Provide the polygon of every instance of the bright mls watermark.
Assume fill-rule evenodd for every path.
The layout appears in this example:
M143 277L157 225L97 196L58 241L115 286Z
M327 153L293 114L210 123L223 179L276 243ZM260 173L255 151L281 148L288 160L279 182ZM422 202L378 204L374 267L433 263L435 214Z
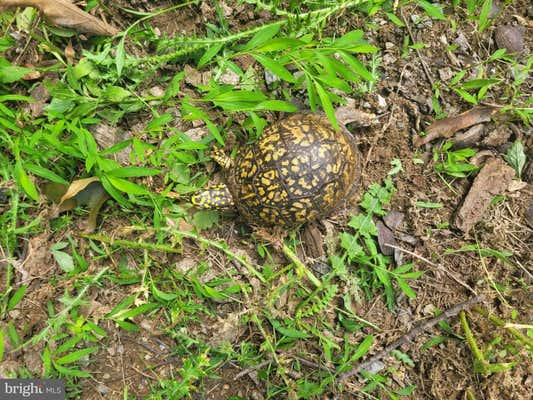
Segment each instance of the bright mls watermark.
M0 379L0 400L66 400L65 389L65 385L64 380L54 379Z

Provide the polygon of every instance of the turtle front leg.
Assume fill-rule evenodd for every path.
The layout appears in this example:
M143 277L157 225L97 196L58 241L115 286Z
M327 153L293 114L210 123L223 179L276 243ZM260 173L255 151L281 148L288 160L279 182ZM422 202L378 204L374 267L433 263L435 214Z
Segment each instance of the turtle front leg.
M218 148L213 148L213 149L210 154L210 157L224 169L226 170L230 169L233 165L233 161L231 157L230 157L221 150Z
M200 191L192 196L191 200L192 204L198 208L205 209L219 209L234 208L234 203L233 198L228 188L225 184L221 184Z

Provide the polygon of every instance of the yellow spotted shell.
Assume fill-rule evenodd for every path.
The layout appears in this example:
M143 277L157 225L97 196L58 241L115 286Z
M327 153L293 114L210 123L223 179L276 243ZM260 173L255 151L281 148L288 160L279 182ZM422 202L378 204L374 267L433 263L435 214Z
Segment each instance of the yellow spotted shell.
M325 116L312 114L294 114L270 126L256 143L241 148L237 155L228 180L228 186L235 205L241 214L253 225L258 225L291 227L328 214L346 200L358 179L358 155L356 145L350 133L345 129L336 131Z

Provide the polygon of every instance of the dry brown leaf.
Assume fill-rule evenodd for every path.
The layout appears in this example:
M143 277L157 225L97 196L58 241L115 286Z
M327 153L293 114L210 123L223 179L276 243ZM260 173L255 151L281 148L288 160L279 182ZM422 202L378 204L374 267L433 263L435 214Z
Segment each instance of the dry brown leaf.
M394 231L396 231L403 221L405 216L404 214L400 212L395 210L391 210L384 216L383 221L388 228Z
M96 222L99 211L101 207L109 197L108 194L99 181L97 177L92 177L79 180L73 181L70 186L54 183L44 184L43 191L47 198L53 202L58 203L52 210L50 214L52 219L63 212L71 210L79 206L83 206L89 208L89 214L84 227L86 232L93 232L96 227Z
M64 54L69 64L73 64L74 63L75 51L72 45L72 41L70 39L67 45L64 50Z
M85 12L67 0L0 0L0 9L12 7L24 7L28 6L37 8L51 24L74 29L81 32L106 36L112 36L118 33L117 29L107 24L90 14Z
M437 121L430 126L427 130L427 135L423 137L419 137L415 138L414 143L416 146L420 146L438 138L447 138L452 137L455 132L483 122L489 122L492 116L498 112L499 108L488 106L484 106L480 107L477 107L456 116L448 117Z
M323 244L324 242L322 234L316 225L312 223L307 224L302 234L302 241L308 257L315 259L319 258L325 255L325 252L323 248Z
M381 251L385 256L390 256L394 254L394 248L387 246L390 245L396 246L396 242L393 231L386 226L382 221L377 221L376 226L378 234L378 243Z
M77 194L83 190L91 183L99 180L98 177L90 177L73 181L65 193L61 198L59 202L59 205L68 199L75 197Z
M490 158L485 164L476 177L469 192L464 201L455 218L455 226L463 232L468 232L482 217L494 197L506 190L515 175L515 170L502 160L498 158Z

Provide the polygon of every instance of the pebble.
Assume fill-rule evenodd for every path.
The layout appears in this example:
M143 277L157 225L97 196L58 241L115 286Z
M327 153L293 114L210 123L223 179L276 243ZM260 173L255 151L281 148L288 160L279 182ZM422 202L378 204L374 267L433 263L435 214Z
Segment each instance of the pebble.
M218 82L222 84L236 85L240 82L240 78L238 74L237 74L233 71L229 69L228 69L220 76Z
M394 64L397 60L396 57L395 57L390 54L385 54L383 57L383 64L386 65Z
M270 86L271 84L280 80L280 78L269 70L267 69L265 69L265 82L267 86Z
M374 361L376 362L371 363L369 367L364 370L370 374L375 374L379 372L385 368L385 364L383 362L379 361Z
M453 72L450 67L446 67L438 70L439 75L441 80L446 82L447 81L451 80L451 79L453 76Z
M383 110L387 108L387 103L385 99L380 95L378 93L377 98L378 104L378 108L379 108Z
M422 311L424 315L429 316L433 316L436 309L434 305L432 304L427 304L423 309Z

